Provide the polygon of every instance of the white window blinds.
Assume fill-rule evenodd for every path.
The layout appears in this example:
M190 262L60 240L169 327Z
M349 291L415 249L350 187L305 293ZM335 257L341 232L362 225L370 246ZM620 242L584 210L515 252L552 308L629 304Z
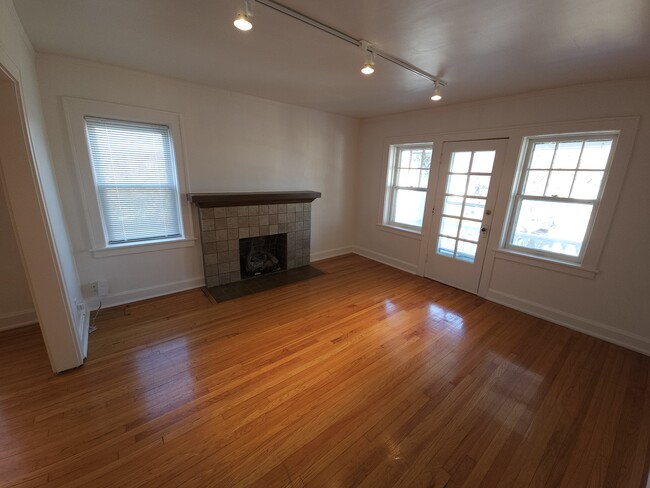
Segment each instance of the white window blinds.
M94 176L107 244L118 244L182 237L182 228L179 205L179 194L170 132L168 126L128 122L103 118L85 117L86 127Z

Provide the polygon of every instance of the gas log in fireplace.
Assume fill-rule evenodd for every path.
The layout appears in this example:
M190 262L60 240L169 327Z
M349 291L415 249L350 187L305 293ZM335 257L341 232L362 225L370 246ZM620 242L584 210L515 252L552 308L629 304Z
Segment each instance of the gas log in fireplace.
M318 192L308 191L289 191L285 192L199 194L188 194L188 199L199 207L201 238L206 286L209 288L247 279L273 272L310 265L311 202L322 195Z
M270 235L239 239L240 267L241 279L246 279L286 269L287 245L287 233Z

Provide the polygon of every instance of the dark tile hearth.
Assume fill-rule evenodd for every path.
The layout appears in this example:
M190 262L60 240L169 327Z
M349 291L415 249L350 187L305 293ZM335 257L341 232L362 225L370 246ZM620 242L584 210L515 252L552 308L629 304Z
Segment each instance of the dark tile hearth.
M249 295L274 288L310 279L325 274L313 266L307 265L250 279L235 282L219 286L207 288L207 290L210 294L217 302L221 302Z

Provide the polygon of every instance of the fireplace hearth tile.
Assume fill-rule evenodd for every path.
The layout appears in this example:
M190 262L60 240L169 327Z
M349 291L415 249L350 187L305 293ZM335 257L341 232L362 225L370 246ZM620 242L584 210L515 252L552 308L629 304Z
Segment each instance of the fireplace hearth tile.
M226 284L218 286L208 286L207 290L217 302L222 302L265 291L275 288L315 278L324 274L323 272L312 266L306 265L285 271L277 272L247 280L230 282Z

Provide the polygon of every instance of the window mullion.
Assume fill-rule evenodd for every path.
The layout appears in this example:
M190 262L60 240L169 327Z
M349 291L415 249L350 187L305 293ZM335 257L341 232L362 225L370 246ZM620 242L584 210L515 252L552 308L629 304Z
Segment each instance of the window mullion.
M393 188L402 190L421 191L427 191L427 188L423 187L408 187L396 186Z
M570 198L571 194L572 196L572 191L578 174L581 160L584 149L585 142L583 139L582 143L581 148L573 178L570 189L568 194Z
M522 199L538 201L554 202L561 203L587 204L593 204L598 201L595 199L577 199L561 197L534 196L523 195L519 195Z
M551 160L551 165L549 166L547 179L546 180L543 195L547 195L546 194L548 187L549 182L551 178L551 172L552 172L558 147L559 146L558 142L555 142L555 144L553 156ZM530 160L527 166L529 166L528 171L530 171L530 166L532 163L532 153L531 151ZM528 177L528 173L526 177L527 178Z

